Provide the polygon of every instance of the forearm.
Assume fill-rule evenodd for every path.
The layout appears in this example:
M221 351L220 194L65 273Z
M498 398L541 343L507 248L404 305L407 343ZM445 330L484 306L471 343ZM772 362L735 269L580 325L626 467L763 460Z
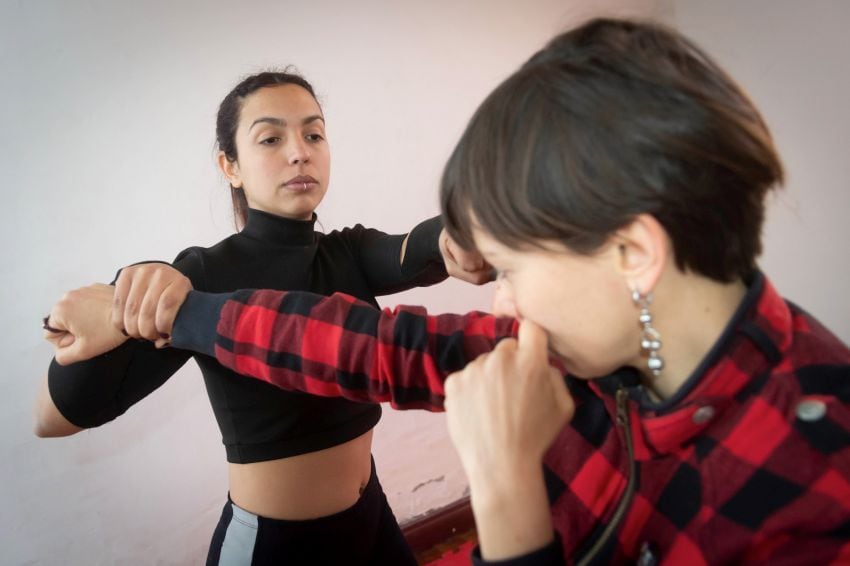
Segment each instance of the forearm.
M547 547L554 539L548 500L541 465L530 465L514 470L483 470L470 476L470 492L482 560L497 561L517 558Z
M49 366L47 382L48 393L57 411L69 422L78 427L87 428L98 426L118 416L117 406L124 377L127 372L132 356L132 350L137 345L133 342L127 342L116 349L91 359L63 366L53 360Z
M413 228L404 240L401 257L402 274L407 278L428 278L434 281L422 283L426 285L441 281L447 277L442 255L439 246L439 239L443 226L441 219L437 216L422 222Z
M48 437L57 437L70 436L85 429L68 421L56 406L50 394L47 376L41 382L37 395L34 410L34 432L36 436L45 438Z
M366 229L359 225L345 232L353 249L357 250L358 261L374 295L386 295L417 287L432 285L444 280L448 276L439 246L439 237L443 224L438 216L417 224L407 235L391 235L372 229Z
M419 307L399 307L394 311L379 311L366 303L341 294L326 297L304 292L248 291L222 294L190 293L177 317L172 335L172 345L213 356L222 364L239 373L265 381L282 388L326 396L339 396L363 402L390 402L394 407L442 410L444 396L443 383L448 374L461 368L470 360L491 349L498 339L515 333L515 322L480 313L431 316Z

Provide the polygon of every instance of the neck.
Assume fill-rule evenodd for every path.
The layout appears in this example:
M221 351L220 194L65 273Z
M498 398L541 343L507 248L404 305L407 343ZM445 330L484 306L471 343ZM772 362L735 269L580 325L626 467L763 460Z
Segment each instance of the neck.
M654 376L646 367L645 357L633 364L642 370L644 383L650 392L660 399L669 398L679 389L703 360L720 337L732 318L746 293L746 286L740 279L730 283L720 283L694 274L683 274L675 270L666 277L662 277L654 293L655 298L651 309L655 328L661 333L662 347L659 352L664 361L664 367L658 377Z

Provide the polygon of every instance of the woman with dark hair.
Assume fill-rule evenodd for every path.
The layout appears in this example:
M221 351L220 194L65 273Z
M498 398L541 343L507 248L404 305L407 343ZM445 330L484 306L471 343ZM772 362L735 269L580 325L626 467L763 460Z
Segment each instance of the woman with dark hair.
M657 564L840 564L850 560L850 349L805 311L783 299L757 267L766 193L782 181L782 168L766 125L747 96L708 56L679 34L656 24L597 19L554 39L488 96L474 115L446 167L440 194L449 234L461 245L474 246L499 273L493 308L502 319L480 314L430 316L414 306L378 313L350 297L246 290L217 296L194 292L164 309L159 329L173 333L173 346L205 352L236 371L288 389L447 411L450 432L468 477L480 544L479 563L518 564ZM80 342L73 357L97 353L121 338L90 313L110 310L111 289L88 288L50 313ZM251 353L274 337L273 355L300 360L300 373L267 363ZM334 344L310 330L316 320L339 327ZM275 318L259 329L254 322L261 312ZM550 355L566 372L551 367Z
M348 293L377 308L375 296L436 283L447 277L440 246L441 223L437 217L418 225L407 235L388 235L359 225L325 234L314 231L315 210L329 187L330 159L323 115L310 83L288 72L264 72L244 79L221 103L217 118L218 165L230 183L238 232L209 248L192 247L180 253L172 265L200 291L223 292L249 287ZM194 356L202 371L229 461L229 496L213 538L207 564L415 564L382 491L370 455L372 430L381 416L380 405L306 396L238 378L209 356ZM53 362L37 405L37 435L62 436L111 421L160 386L192 356L186 351L158 349L148 342L129 341L110 353L87 362L64 367ZM126 335L139 338L159 338L152 324L138 324L132 314L155 314L156 305L133 291L145 285L166 294L174 292L166 265L151 262L124 269L118 279L117 324Z

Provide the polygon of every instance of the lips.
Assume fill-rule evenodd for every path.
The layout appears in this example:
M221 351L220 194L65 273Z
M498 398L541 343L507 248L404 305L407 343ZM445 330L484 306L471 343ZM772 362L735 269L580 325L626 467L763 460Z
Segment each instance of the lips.
M319 182L314 178L310 176L305 176L301 175L293 178L285 182L284 185L289 188L299 188L299 186L304 186L315 185Z

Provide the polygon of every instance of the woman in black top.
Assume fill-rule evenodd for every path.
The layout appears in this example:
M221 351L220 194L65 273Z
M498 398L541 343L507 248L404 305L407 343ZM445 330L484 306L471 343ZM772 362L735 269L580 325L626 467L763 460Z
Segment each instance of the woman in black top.
M330 161L323 116L311 86L303 78L287 73L262 73L245 79L222 101L217 120L218 164L230 183L237 221L244 229L209 248L190 247L179 254L173 264L199 290L219 293L247 287L313 291L324 294L343 291L377 306L374 296L439 282L447 276L438 242L442 229L438 217L422 223L406 235L394 236L357 226L325 234L314 232L315 210L328 188ZM210 564L291 564L415 564L375 475L370 453L372 429L380 418L380 406L286 392L260 382L238 378L211 357L196 355L222 435L229 464L229 496L207 557ZM51 363L46 387L37 406L39 436L61 436L111 421L162 384L188 360L189 353L131 340L103 356L66 367ZM145 264L125 269L121 279L158 277L158 264ZM128 326L127 333L141 337L146 330ZM272 362L286 368L293 360L277 359Z

